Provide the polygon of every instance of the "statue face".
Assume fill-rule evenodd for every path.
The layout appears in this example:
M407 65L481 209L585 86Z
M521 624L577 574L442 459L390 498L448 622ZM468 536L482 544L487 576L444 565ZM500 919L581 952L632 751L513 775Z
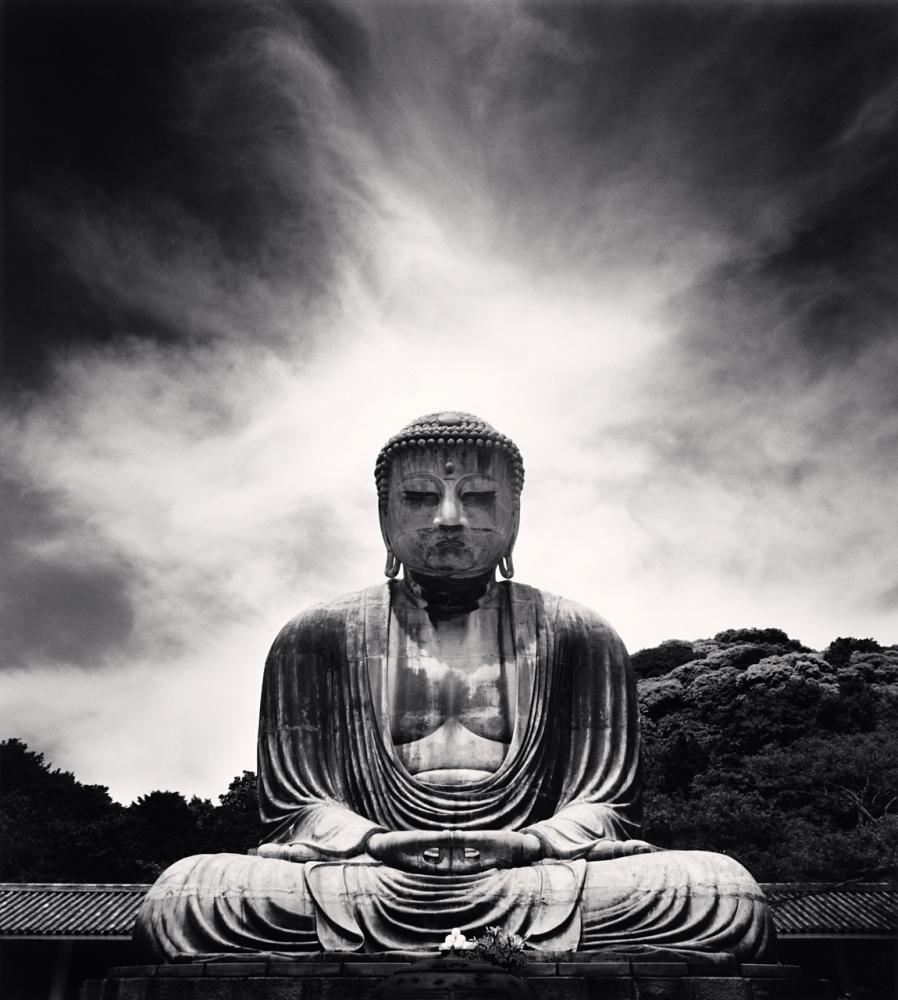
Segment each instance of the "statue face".
M384 539L408 571L425 575L458 578L476 576L494 570L502 556L510 551L516 535L518 519L514 506L509 467L502 455L492 449L466 447L411 449L397 455L393 460L387 509L381 516Z

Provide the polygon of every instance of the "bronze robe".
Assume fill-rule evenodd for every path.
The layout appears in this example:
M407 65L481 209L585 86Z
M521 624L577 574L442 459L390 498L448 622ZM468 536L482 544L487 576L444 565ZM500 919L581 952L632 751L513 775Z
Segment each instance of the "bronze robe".
M745 871L729 859L698 852L673 852L596 862L585 861L597 840L627 840L638 833L640 781L636 687L624 645L599 615L575 603L517 583L499 583L490 594L513 634L518 696L510 748L496 773L469 785L432 785L407 773L393 748L382 684L398 584L392 581L305 611L284 627L269 653L263 685L258 744L259 793L265 843L291 845L307 862L219 855L186 859L165 872L149 895L138 921L138 935L167 958L246 951L377 950L434 947L455 926L470 936L496 924L526 937L533 946L556 950L631 944L759 954L769 938L769 921L760 891ZM543 843L547 860L528 867L461 876L408 874L378 863L363 853L371 832L446 829L530 831Z
M327 860L359 855L369 834L376 830L504 829L533 832L544 844L550 857L569 859L585 857L596 840L631 838L637 827L639 788L638 724L635 686L624 646L601 617L579 605L520 584L498 583L500 614L510 616L518 678L518 699L511 745L503 763L491 777L469 785L431 786L406 773L393 748L381 688L391 620L391 596L401 583L372 588L304 612L288 624L275 641L267 663L262 695L258 748L260 804L267 842L304 844Z

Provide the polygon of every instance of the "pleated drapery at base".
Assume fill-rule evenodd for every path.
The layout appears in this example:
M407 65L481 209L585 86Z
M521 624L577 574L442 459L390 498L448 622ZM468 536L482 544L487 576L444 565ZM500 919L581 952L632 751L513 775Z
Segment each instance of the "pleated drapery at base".
M623 952L657 948L753 958L764 953L772 935L767 908L760 890L740 864L706 852L663 852L602 862L545 862L526 868L452 877L413 875L375 864L343 863L304 863L226 854L197 856L176 863L157 881L139 915L136 937L169 960L240 953L297 954L323 950L356 951L435 949L455 926L470 938L495 925L525 938L530 946L549 951L604 949Z

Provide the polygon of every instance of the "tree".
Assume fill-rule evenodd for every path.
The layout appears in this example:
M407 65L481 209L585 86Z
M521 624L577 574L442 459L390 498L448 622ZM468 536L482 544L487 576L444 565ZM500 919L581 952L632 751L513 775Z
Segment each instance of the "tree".
M255 772L244 770L241 776L236 776L231 782L227 792L219 796L220 805L212 811L207 828L209 841L215 844L214 850L224 852L245 853L259 844L261 829L257 791L257 781Z
M644 836L664 847L709 849L734 855L762 880L830 880L834 878L880 878L893 871L898 852L898 649L862 640L835 640L836 657L819 656L777 630L740 629L719 633L712 639L693 642L697 657L659 676L639 681L646 783Z
M49 767L42 754L29 750L26 744L16 738L0 742L0 839L3 845L0 874L4 880L65 881L107 881L121 876L119 849L123 808L112 801L105 786L80 784L71 773Z
M30 750L24 742L15 738L0 742L0 866L0 878L9 881L88 882L153 881L161 871L176 860L199 852L243 852L258 843L259 822L255 773L248 771L234 778L218 806L195 796L189 803L180 792L156 790L140 797L128 808L112 801L105 786L80 784L71 773L50 767L42 754Z
M826 660L837 667L843 667L849 665L853 652L879 652L882 647L872 638L858 639L851 637L838 637L830 643L823 655Z
M644 649L634 654L631 658L632 665L637 678L650 678L665 674L674 668L697 658L696 651L691 643L680 640L666 640L656 647Z
M201 852L203 845L195 812L181 793L170 791L154 791L138 798L128 809L126 844L132 864L141 881L153 881L166 868L177 860Z

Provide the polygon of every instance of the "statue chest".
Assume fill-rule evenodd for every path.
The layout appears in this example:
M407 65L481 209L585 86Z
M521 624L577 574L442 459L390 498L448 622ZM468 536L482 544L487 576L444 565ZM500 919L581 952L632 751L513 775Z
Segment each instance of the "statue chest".
M507 754L514 728L517 681L513 636L499 608L491 607L435 622L419 609L407 609L394 615L385 662L387 704L389 708L389 732L397 754L407 770L421 780L445 783L464 783L480 780L497 770Z

